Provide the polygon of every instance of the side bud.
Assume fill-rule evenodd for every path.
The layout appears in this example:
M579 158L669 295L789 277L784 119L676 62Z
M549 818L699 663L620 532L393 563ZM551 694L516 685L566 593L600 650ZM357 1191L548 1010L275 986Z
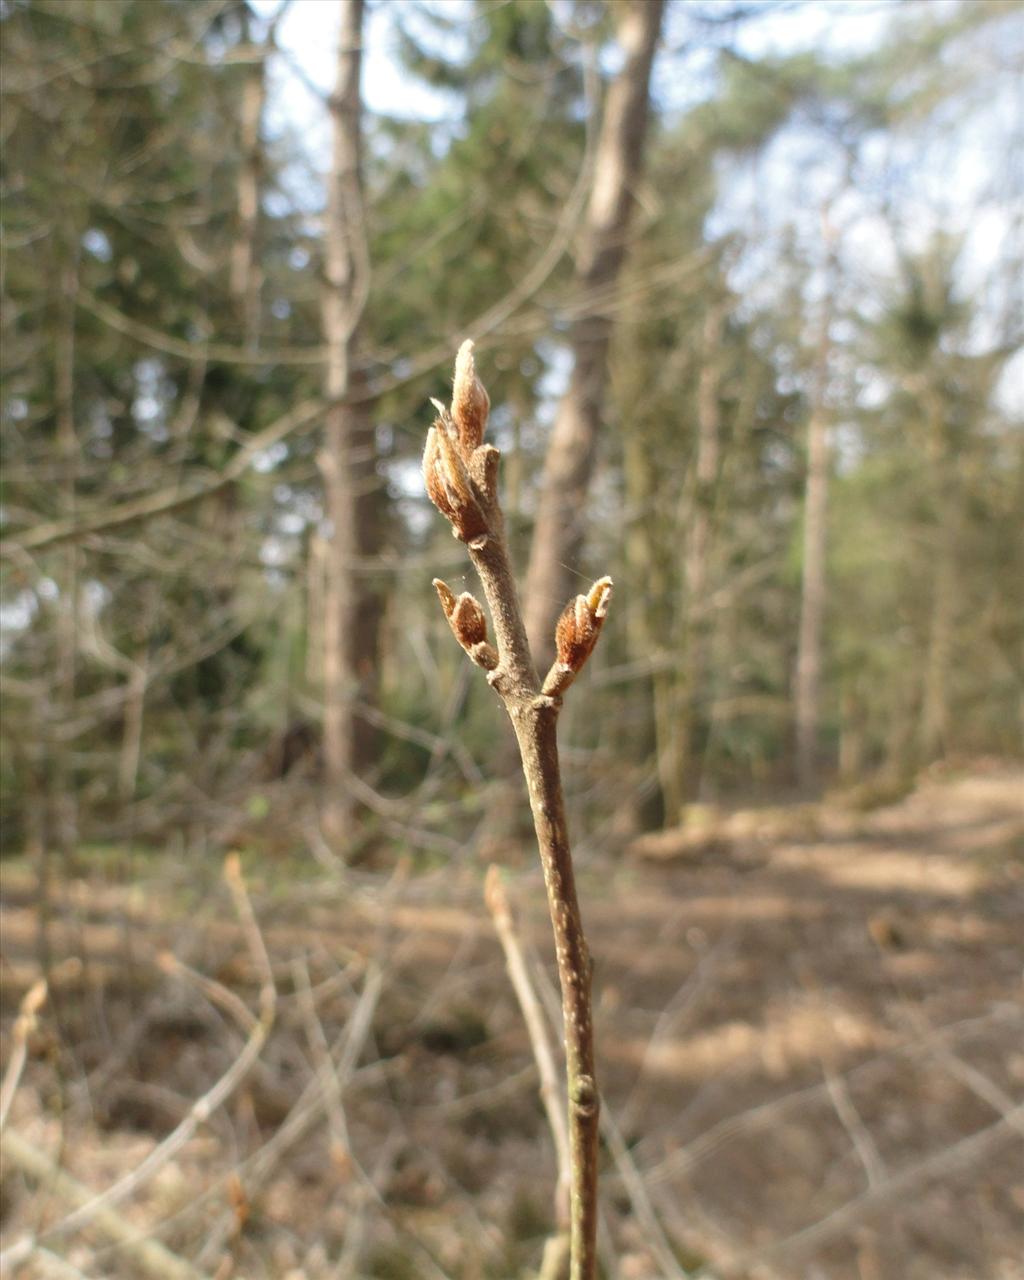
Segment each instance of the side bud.
M449 621L456 636L464 647L468 649L487 640L487 623L482 607L472 594L466 592L457 597Z
M460 449L464 458L468 461L473 452L482 443L490 406L488 393L476 374L473 353L474 343L468 339L460 347L455 361L451 415L457 429Z
M589 657L595 646L609 606L612 593L612 579L604 577L594 583L587 595L577 595L566 607L556 625L556 660L544 682L543 693L550 695L558 694L570 685Z
M475 663L488 670L493 670L498 664L498 653L488 642L486 617L482 607L472 594L465 592L456 597L446 583L439 579L434 579L433 583L450 626L456 638Z

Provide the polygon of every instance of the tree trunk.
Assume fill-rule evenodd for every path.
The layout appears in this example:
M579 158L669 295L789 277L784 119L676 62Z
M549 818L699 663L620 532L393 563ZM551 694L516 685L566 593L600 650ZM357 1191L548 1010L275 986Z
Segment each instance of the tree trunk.
M674 702L678 685L678 673L668 665L672 644L672 622L667 604L672 597L666 567L647 526L647 515L655 508L657 468L652 463L648 443L635 432L625 432L623 447L623 476L629 512L645 514L629 521L625 530L624 551L629 581L645 583L644 596L627 601L625 624L630 652L649 656L655 666L651 676L651 705L653 741L643 741L643 754L653 751L658 776L661 810L655 817L645 806L632 815L644 829L653 821L670 826L682 806L682 796L678 791L679 771L678 722Z
M954 476L945 440L944 407L940 391L930 387L925 395L929 480L935 520L931 607L922 684L921 708L918 736L921 763L928 764L941 757L948 748L950 718L949 685L956 604L956 549L959 538L960 506L952 481Z
M246 67L241 103L239 148L241 157L237 185L237 233L231 250L230 267L230 290L236 301L242 321L245 345L255 347L259 340L262 276L257 253L261 162L260 127L265 98L266 57L272 40L270 36L259 50L261 56Z
M78 545L71 543L61 552L62 571L57 609L57 643L55 693L50 741L53 818L51 829L56 838L64 874L70 874L78 845L78 804L72 757L72 744L61 741L58 729L73 720L76 700L78 665L78 615L80 595L80 566ZM74 410L75 368L75 300L78 288L77 249L69 230L66 242L68 257L75 263L61 268L58 286L58 325L54 353L54 372L57 444L61 473L62 517L74 522L77 515L77 485L80 460Z
M948 747L950 714L948 693L949 673L951 663L955 584L951 551L943 545L935 571L927 651L924 674L920 737L923 763L929 763L942 757Z
M801 602L794 687L795 703L794 709L798 782L802 791L811 792L818 786L818 770L822 639L826 589L826 521L829 466L828 425L825 401L831 345L830 334L837 259L834 244L828 255L807 433L807 469L805 485Z
M533 650L542 667L553 652L555 622L574 587L571 567L582 549L585 502L593 468L606 384L613 290L624 259L635 185L640 174L649 112L649 80L664 9L664 0L627 0L615 9L618 14L618 40L626 59L608 92L596 155L592 189L577 258L575 284L581 307L568 335L574 363L570 384L561 403L547 450L527 576L526 625Z
M679 688L672 700L676 710L676 752L672 764L676 772L672 795L675 812L665 812L668 822L679 821L682 799L695 798L700 787L695 765L697 724L706 668L710 618L706 601L715 499L718 481L721 433L720 397L723 361L722 344L726 313L724 302L713 304L706 315L702 338L703 351L697 401L697 440L692 507L684 566L685 596Z
M857 781L865 771L867 755L866 748L866 719L860 690L856 678L851 677L841 695L840 704L840 732L838 766L839 777L842 783L851 784Z
M313 530L307 540L305 601L306 629L304 679L310 689L321 690L323 685L324 635L324 599L326 574L327 544L320 531Z
M123 719L122 739L118 771L118 796L123 804L129 805L135 797L141 753L145 703L149 671L148 652L144 644L131 667L127 682Z
M362 202L360 77L363 0L341 0L337 83L330 105L333 129L332 167L329 175L325 236L325 283L322 305L322 325L326 349L325 394L328 404L323 448L319 458L331 531L324 578L323 674L325 790L321 814L325 838L339 852L350 842L354 805L350 778L364 767L371 742L367 726L358 720L358 699L373 696L380 609L365 585L366 558L377 550L379 525L374 517L378 497L372 420L353 367L368 278Z

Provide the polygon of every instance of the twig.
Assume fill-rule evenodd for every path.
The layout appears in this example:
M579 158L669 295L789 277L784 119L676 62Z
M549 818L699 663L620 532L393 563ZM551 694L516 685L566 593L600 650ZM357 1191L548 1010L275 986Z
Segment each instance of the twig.
M79 1203L74 1211L42 1233L43 1239L79 1230L116 1205L133 1195L173 1158L194 1135L197 1130L226 1100L246 1076L260 1056L273 1024L276 1007L276 991L269 959L242 877L238 855L232 854L226 859L224 873L253 959L263 978L259 1001L260 1013L241 1052L228 1069L205 1094L195 1101L182 1121L137 1167L103 1192Z
M156 959L157 967L168 976L178 976L188 980L214 1005L219 1006L230 1014L238 1024L243 1034L249 1034L258 1020L239 996L224 985L192 968L171 952L161 952Z
M687 1173L746 1131L761 1128L778 1121L782 1115L797 1106L818 1101L828 1096L828 1084L823 1081L796 1089L725 1117L707 1129L697 1138L663 1158L658 1164L646 1169L644 1175L647 1185L657 1186ZM851 1069L841 1077L847 1083L870 1076L879 1071L888 1069L894 1056L915 1058L934 1052L936 1045L959 1033L970 1034L1004 1022L1015 1025L1022 1021L1015 1011L1008 1014L998 1012L955 1021L877 1055Z
M599 1126L599 1100L595 1074L591 1000L591 965L578 904L560 776L556 729L562 698L596 644L611 596L611 579L600 579L586 596L577 596L560 616L556 632L557 659L541 684L527 639L497 494L499 451L483 442L490 400L475 372L471 342L465 342L457 353L451 410L435 402L439 415L428 435L423 464L427 494L451 524L455 536L465 543L483 586L495 632L496 648L488 642L486 617L479 602L468 592L457 597L439 578L433 581L454 635L473 661L484 669L510 717L519 747L547 890L562 994L567 1077L571 1173L570 1208L571 1280L594 1280L597 1258L597 1149Z
M312 1079L307 1083L286 1117L266 1143L243 1161L236 1171L251 1201L255 1198L289 1150L302 1140L319 1124L328 1099L328 1088L336 1097L341 1095L357 1072L357 1064L371 1031L373 1018L383 987L384 971L380 961L376 959L367 964L359 997L330 1053L330 1062L316 1065ZM408 864L404 860L399 862L384 891L383 913L375 950L377 956L386 952L386 938L392 905L408 874ZM200 1260L209 1261L217 1256L229 1237L229 1230L220 1224L211 1230L200 1254ZM325 1083L322 1071L329 1067L332 1083ZM360 1174L358 1163L352 1158L352 1167Z
M680 1026L692 1013L709 986L727 952L734 948L731 928L715 944L709 952L700 956L695 971L689 976L659 1013L647 1042L629 1094L618 1110L618 1123L620 1128L628 1130L632 1127L637 1109L647 1087L647 1074L655 1054L673 1035L679 1036ZM677 927L678 913L670 922L673 928Z
M624 1189L628 1195L635 1219L645 1233L647 1246L653 1258L661 1268L661 1275L667 1280L685 1280L687 1273L680 1267L648 1193L643 1178L623 1137L621 1125L617 1122L602 1099L600 1118L600 1128ZM553 987L545 974L541 971L539 985L545 1011L552 1024L556 1020L558 1000ZM545 1280L543 1270L538 1280Z
M305 1027L306 1038L312 1057L316 1074L321 1084L331 1137L331 1156L335 1164L339 1165L348 1159L350 1143L343 1101L341 1084L335 1071L330 1046L317 1010L307 963L296 956L292 966L294 984Z
M819 1054L827 1092L838 1120L846 1132L864 1171L868 1187L872 1188L880 1184L887 1175L886 1165L871 1134L856 1107L846 1081L836 1067L834 1044ZM799 965L802 984L820 1000L826 1000L813 972Z
M604 1107L601 1118L601 1127L610 1153L631 1203L636 1220L643 1231L647 1247L660 1269L660 1275L667 1280L686 1280L687 1273L678 1262L648 1194L642 1177L636 1166L619 1126L608 1109Z
M12 1030L13 1047L0 1090L0 1135L4 1129L26 1060L28 1039L36 1027L38 1013L47 998L47 981L39 978L27 991L21 1002L19 1013Z
M237 1172L248 1198L254 1200L286 1153L306 1137L320 1122L326 1102L324 1081L318 1070L312 1080L306 1085L285 1119L265 1144L238 1166ZM343 1090L355 1073L354 1065L363 1048L382 987L382 973L375 965L367 974L358 1002L347 1022L332 1056L339 1055L341 1062L334 1068L338 1091ZM211 1231L200 1256L208 1261L217 1255L231 1232L219 1227Z
M537 1280L562 1280L570 1263L570 1238L565 1232L560 1232L546 1241Z
M53 1161L14 1130L8 1129L0 1142L4 1159L65 1202L78 1206L78 1212L88 1208L88 1221L131 1257L142 1271L158 1280L200 1280L201 1274L158 1242L147 1239L108 1205L98 1203L90 1188L56 1166ZM37 1244L35 1238L27 1237L0 1255L0 1272L4 1273L35 1255Z
M949 1073L994 1110L1024 1139L1024 1110L988 1076L956 1055L948 1046L940 1045L935 1054Z
M323 404L315 400L307 400L294 407L251 439L236 453L219 473L188 488L174 486L128 500L82 520L73 519L55 520L37 525L0 541L0 556L11 556L19 552L36 551L69 540L75 540L157 516L178 512L224 489L243 477L259 453L292 434L311 425L323 413Z
M921 1038L935 1039L934 1055L951 1075L999 1114L1024 1137L1024 1120L1014 1099L1005 1093L992 1079L960 1057L944 1038L939 1038L936 1030L918 1008L916 1002L909 998L887 964L881 949L876 942L875 949L887 978L892 984L899 998L903 1020Z
M822 1057L822 1064L827 1090L837 1117L848 1135L864 1170L868 1186L872 1188L882 1183L886 1176L886 1167L875 1142L856 1108L846 1083L826 1059Z
M48 1249L38 1247L33 1251L32 1259L35 1264L42 1269L42 1275L55 1277L59 1280L89 1280L86 1274L78 1268Z
M734 1265L719 1270L725 1275L746 1275L753 1266L765 1260L801 1255L813 1246L820 1246L843 1234L863 1215L885 1204L899 1204L906 1193L921 1183L970 1164L988 1153L991 1148L1011 1137L1024 1122L1024 1104L1020 1104L993 1123L889 1176L838 1207L814 1223L761 1249L755 1249L737 1259ZM709 1273L704 1270L697 1273L697 1280L705 1280Z
M514 920L499 868L491 864L485 882L485 900L505 956L509 976L524 1018L540 1082L539 1090L554 1144L558 1171L555 1197L557 1230L568 1244L569 1208L569 1192L571 1181L570 1153L563 1098L559 1085L545 1018L530 976L526 960L516 932ZM549 1242L540 1274L542 1280L547 1273L549 1255L555 1252L555 1242Z

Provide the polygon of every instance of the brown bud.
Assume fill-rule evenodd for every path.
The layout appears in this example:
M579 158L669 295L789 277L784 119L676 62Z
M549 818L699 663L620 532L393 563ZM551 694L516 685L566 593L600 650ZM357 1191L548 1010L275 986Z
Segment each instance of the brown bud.
M453 609L455 605L456 599L455 595L443 580L435 578L432 582L441 602L446 617L450 618Z
M599 626L605 617L610 603L613 586L611 578L606 576L594 582L587 596L587 604Z
M425 486L430 499L446 518L453 522L455 515L455 511L448 497L447 489L441 477L440 461L439 429L434 425L428 432L422 464Z
M556 645L557 663L574 674L580 670L594 648L610 602L612 587L611 578L605 577L594 583L587 596L579 595L569 602L558 621L556 628Z
M499 659L497 652L488 642L486 616L480 603L469 592L463 592L457 598L445 582L434 578L433 584L437 592L446 616L456 638L476 664L491 671L498 666Z
M482 383L476 374L473 353L474 343L468 339L460 346L455 363L451 416L457 428L461 452L467 461L475 449L482 443L490 406L489 397Z
M463 647L468 649L487 640L487 627L486 618L479 602L470 593L464 592L456 600L449 621L453 631Z
M438 420L429 430L423 457L423 471L426 489L432 502L450 522L457 537L467 542L487 532L487 522L474 494L466 467L442 420Z
M499 450L489 444L484 444L473 451L468 464L469 473L474 483L487 502L495 503L497 498L498 469L501 456Z

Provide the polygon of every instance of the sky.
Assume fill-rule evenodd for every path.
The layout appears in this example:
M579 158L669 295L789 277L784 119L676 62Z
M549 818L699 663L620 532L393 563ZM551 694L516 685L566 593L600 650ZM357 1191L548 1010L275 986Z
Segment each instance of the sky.
M924 148L915 137L906 155L890 144L866 179L882 185L887 166L914 166L920 175L914 198L901 200L903 244L921 250L939 224L963 232L966 243L959 265L965 288L974 294L991 287L992 265L999 259L1006 235L1021 233L999 187L1000 149L1021 132L1024 119L1024 76L1016 92L1004 77L1002 93L970 120L951 119L948 129L933 131ZM772 256L774 238L793 219L805 241L820 238L820 203L838 183L837 161L822 149L820 138L791 127L749 166L736 165L712 225L716 234L736 227L764 243L761 256L755 249L738 266L734 284L753 299L770 288L759 261ZM337 6L332 0L291 0L277 34L284 56L274 61L265 127L272 136L287 128L302 137L304 156L292 184L293 196L312 210L321 207L322 189L314 174L325 171L329 154L329 126L323 100L334 82ZM868 52L879 43L895 12L909 8L904 0L815 0L797 5L764 0L759 15L722 34L742 55L753 58L815 49L836 57ZM460 104L405 73L396 61L398 19L415 28L418 6L407 0L372 0L368 7L362 95L369 111L454 124ZM693 52L692 5L672 3L651 90L663 111L683 110L706 94L711 53ZM875 199L854 191L838 210L851 269L862 272L874 288L894 271L896 258L892 237ZM1004 378L999 397L1012 412L1024 415L1024 358L1018 358ZM419 0L465 30L474 22L471 0ZM267 18L276 13L282 0L251 0L256 11ZM926 0L930 13L952 13L959 0ZM975 339L981 347L993 341L982 325ZM1019 56L1024 60L1024 22L1017 34ZM563 0L551 0L555 17L565 11ZM458 54L458 34L446 52ZM733 0L722 0L720 8L732 8Z
M327 155L327 131L321 103L309 85L326 95L334 81L337 7L331 0L292 0L278 30L278 44L287 54L293 68L277 63L268 122L271 129L285 121L302 128L313 154ZM821 46L852 52L865 50L875 43L896 0L827 0L795 10L771 0L764 5L764 16L748 22L737 32L736 45L747 56ZM374 0L368 9L363 81L363 99L369 110L422 120L446 120L454 106L446 96L410 78L395 62L396 25L399 18L415 27L416 9L408 0ZM664 64L656 70L655 94L668 107L683 107L700 94ZM470 0L424 0L451 22L470 28L474 20ZM670 49L685 39L686 5L678 4L670 8L665 44ZM252 0L252 8L268 19L279 10L282 0ZM934 6L947 6L956 0L932 0ZM557 17L561 5L555 0L554 11Z

